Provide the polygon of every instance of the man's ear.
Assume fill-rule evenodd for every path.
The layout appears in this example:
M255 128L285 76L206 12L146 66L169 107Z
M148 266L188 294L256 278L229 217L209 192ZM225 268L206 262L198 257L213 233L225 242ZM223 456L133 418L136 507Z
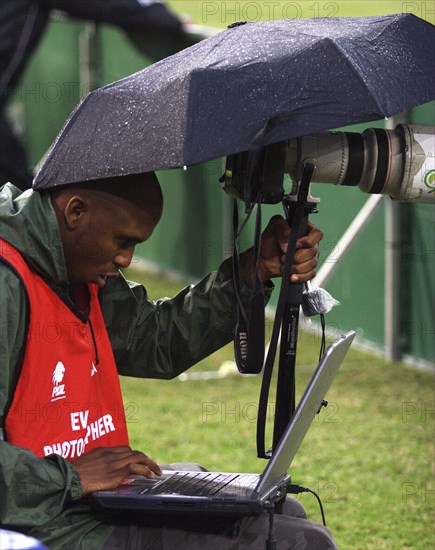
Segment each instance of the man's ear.
M64 213L65 223L67 228L72 230L79 226L86 218L89 211L89 206L88 202L86 198L80 195L73 195L67 202L64 208Z

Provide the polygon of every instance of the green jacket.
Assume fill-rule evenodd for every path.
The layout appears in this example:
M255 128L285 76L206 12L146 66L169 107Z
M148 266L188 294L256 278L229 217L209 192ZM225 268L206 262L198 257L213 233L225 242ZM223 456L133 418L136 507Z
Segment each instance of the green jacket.
M168 379L173 378L231 340L235 321L235 303L230 262L225 261L217 272L210 274L197 284L186 288L174 298L150 302L144 287L127 281L122 277L109 281L101 293L101 304L119 373L128 376ZM31 534L54 548L98 548L112 530L93 516L89 507L80 501L82 494L80 481L76 472L68 461L57 455L39 458L29 451L0 440L0 525ZM18 249L32 267L68 292L69 286L62 246L55 214L48 194L29 191L23 193L8 183L0 191L0 237ZM0 420L2 420L12 399L18 376L19 355L26 337L24 322L26 308L24 292L16 276L4 263L0 262ZM243 297L248 298L251 292L247 284L243 288Z

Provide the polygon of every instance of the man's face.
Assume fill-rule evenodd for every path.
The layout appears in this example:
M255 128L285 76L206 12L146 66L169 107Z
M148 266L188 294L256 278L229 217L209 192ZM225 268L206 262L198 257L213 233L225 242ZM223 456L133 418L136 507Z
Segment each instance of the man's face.
M136 245L148 239L151 235L160 218L161 210L157 209L150 211L118 197L114 197L105 193L99 193L97 197L91 197L82 213L79 221L63 240L65 258L70 284L95 283L104 288L108 278L119 276L119 269L128 267L131 262Z

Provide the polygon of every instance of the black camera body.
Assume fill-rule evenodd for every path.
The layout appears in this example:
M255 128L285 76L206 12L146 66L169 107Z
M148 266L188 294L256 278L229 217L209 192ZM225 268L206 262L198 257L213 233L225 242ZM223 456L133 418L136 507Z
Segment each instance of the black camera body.
M227 157L225 172L220 181L224 183L224 189L226 193L243 201L247 207L257 202L268 204L276 204L282 201L284 194L284 174L286 154L286 142L278 142L255 150L238 153Z

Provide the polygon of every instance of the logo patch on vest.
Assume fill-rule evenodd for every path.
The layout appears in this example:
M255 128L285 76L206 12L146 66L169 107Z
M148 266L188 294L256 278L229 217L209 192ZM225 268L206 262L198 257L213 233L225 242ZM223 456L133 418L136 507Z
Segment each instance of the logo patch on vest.
M65 366L60 360L56 365L56 366L53 372L52 378L53 386L52 392L52 396L51 400L52 402L57 400L66 398L65 390L65 386L62 382L65 374Z

